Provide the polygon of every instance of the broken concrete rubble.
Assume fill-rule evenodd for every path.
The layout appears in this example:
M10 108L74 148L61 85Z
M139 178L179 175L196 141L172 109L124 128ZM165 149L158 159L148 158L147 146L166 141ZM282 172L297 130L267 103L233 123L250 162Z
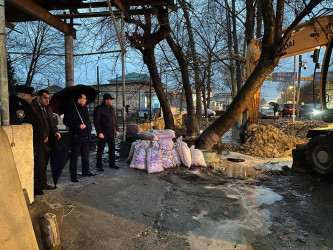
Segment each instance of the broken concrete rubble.
M305 122L301 121L293 123L293 121L285 120L275 122L261 121L260 125L251 124L244 133L245 135L245 143L241 145L224 144L224 149L230 151L238 152L249 155L264 158L278 158L291 156L292 149L296 148L296 144L306 144L308 141L306 134L310 129L320 127L325 127L328 125L321 121L307 121Z

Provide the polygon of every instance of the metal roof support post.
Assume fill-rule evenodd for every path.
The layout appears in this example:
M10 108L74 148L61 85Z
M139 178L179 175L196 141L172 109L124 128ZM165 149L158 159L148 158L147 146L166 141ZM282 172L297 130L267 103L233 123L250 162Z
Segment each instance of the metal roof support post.
M0 0L0 96L1 118L1 125L6 126L10 125L9 124L9 107L8 88L8 84L7 63L6 40L5 25L5 2L4 0Z
M126 53L124 45L124 14L122 11L121 16L121 34L119 34L114 14L112 8L110 0L107 0L107 2L112 19L117 35L118 41L120 45L121 49L122 70L122 86L123 112L123 139L125 142L126 138L126 109L125 86L125 53Z
M74 64L73 39L74 39L72 34L65 34L65 71L66 83L66 87L73 86L74 86ZM73 24L73 21L71 18L71 28Z
M122 11L121 16L121 49L122 67L122 87L123 111L123 141L127 140L126 139L126 115L127 115L126 111L126 107L125 82L126 81L125 76L125 57L124 38L124 14Z

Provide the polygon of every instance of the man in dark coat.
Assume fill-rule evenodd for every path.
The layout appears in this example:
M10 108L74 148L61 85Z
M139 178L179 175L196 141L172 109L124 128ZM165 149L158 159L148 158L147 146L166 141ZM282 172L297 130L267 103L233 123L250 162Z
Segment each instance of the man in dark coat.
M53 117L53 113L52 109L49 105L50 99L50 93L44 89L37 92L37 96L32 102L32 107L40 122L43 126L44 137L48 138L44 145L45 147L45 161L43 169L43 173L45 176L46 181L46 172L49 159L55 157L54 154L56 150L56 140L59 140L61 137L55 121ZM56 188L45 183L45 189L52 189Z
M87 101L86 97L82 92L73 98L73 106L71 107L65 112L63 121L65 125L69 127L69 134L71 147L70 164L71 182L78 182L77 175L77 166L78 156L81 152L82 172L82 176L94 176L95 174L89 171L89 146L91 134L92 126L90 121L88 109L85 105Z
M46 181L45 177L43 173L44 157L44 142L47 141L47 137L44 136L43 131L43 126L38 119L32 108L30 104L31 104L35 96L34 92L34 88L24 85L16 85L15 88L17 94L9 97L9 98L10 125L20 125L24 123L28 123L32 125L33 129L33 137L34 159L34 191L35 195L42 195L45 193L41 190L45 188Z
M106 143L108 144L109 154L109 168L119 168L115 163L115 139L119 134L119 130L117 121L117 117L115 111L112 106L114 98L109 94L104 94L102 103L94 109L94 123L98 138L97 151L97 171L103 171L102 157Z

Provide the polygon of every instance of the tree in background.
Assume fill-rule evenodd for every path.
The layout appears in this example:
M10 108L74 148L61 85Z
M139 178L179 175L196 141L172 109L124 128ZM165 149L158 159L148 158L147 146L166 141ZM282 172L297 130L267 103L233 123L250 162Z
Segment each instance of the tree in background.
M10 94L14 94L15 90L14 91L14 87L17 83L17 80L15 74L15 70L13 66L12 67L12 62L8 54L7 56L7 67L8 83L8 89Z
M289 39L296 26L302 21L305 16L312 12L315 7L323 1L321 0L311 0L285 30L282 30L284 7L284 0L277 0L276 6L273 6L273 0L259 0L263 11L264 31L262 42L262 46L261 55L257 64L253 71L224 114L220 117L201 134L196 143L196 147L202 149L211 149L216 142L220 141L223 134L229 130L252 100L254 95L255 95L262 85L265 79L274 69L278 64L283 54L283 47Z
M313 85L312 81L302 84L300 92L301 93L300 98L300 103L313 103ZM315 81L315 95L316 103L320 103L320 83L317 81Z
M36 21L20 23L14 27L22 33L13 32L9 32L7 36L7 50L9 55L11 55L12 65L15 69L19 82L29 86L33 86L38 89L47 87L47 79L50 79L51 81L60 85L65 82L64 76L62 83L60 75L64 75L65 70L64 63L64 57L60 55L64 53L64 45L63 34L45 23L41 21ZM52 57L48 55L52 53Z
M169 21L167 17L168 9L163 7L153 7L155 15L151 15L144 5L142 6L143 10L146 10L142 19L126 19L127 23L134 24L135 27L131 33L126 32L126 37L130 42L132 47L133 47L141 52L143 57L143 61L146 65L149 71L151 79L162 109L166 129L174 129L174 122L173 117L168 100L164 92L160 76L158 70L155 57L155 48L157 44L166 38L170 31ZM156 18L157 12L160 19L162 18L159 22L152 17Z

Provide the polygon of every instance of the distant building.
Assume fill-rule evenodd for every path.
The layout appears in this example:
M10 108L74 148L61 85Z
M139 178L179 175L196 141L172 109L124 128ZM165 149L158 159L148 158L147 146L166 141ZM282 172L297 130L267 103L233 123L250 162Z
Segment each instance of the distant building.
M55 93L63 89L63 88L57 85L51 85L50 88L46 88L49 92L51 96Z
M130 73L125 75L125 95L126 105L129 105L129 110L139 110L145 108L149 108L150 102L149 103L150 89L150 77L146 74L134 73ZM99 87L97 85L93 85L94 88L99 89L100 93L98 97L96 98L94 106L98 105L103 100L103 96L105 93L109 93L115 98L113 106L118 109L122 109L123 104L122 83L122 76L109 80L109 84L100 84ZM160 104L158 99L156 95L154 87L151 86L152 108L160 108Z
M229 106L233 99L231 93L217 93L219 94L216 94L212 97L211 98L210 105L210 109L217 111L224 110Z

